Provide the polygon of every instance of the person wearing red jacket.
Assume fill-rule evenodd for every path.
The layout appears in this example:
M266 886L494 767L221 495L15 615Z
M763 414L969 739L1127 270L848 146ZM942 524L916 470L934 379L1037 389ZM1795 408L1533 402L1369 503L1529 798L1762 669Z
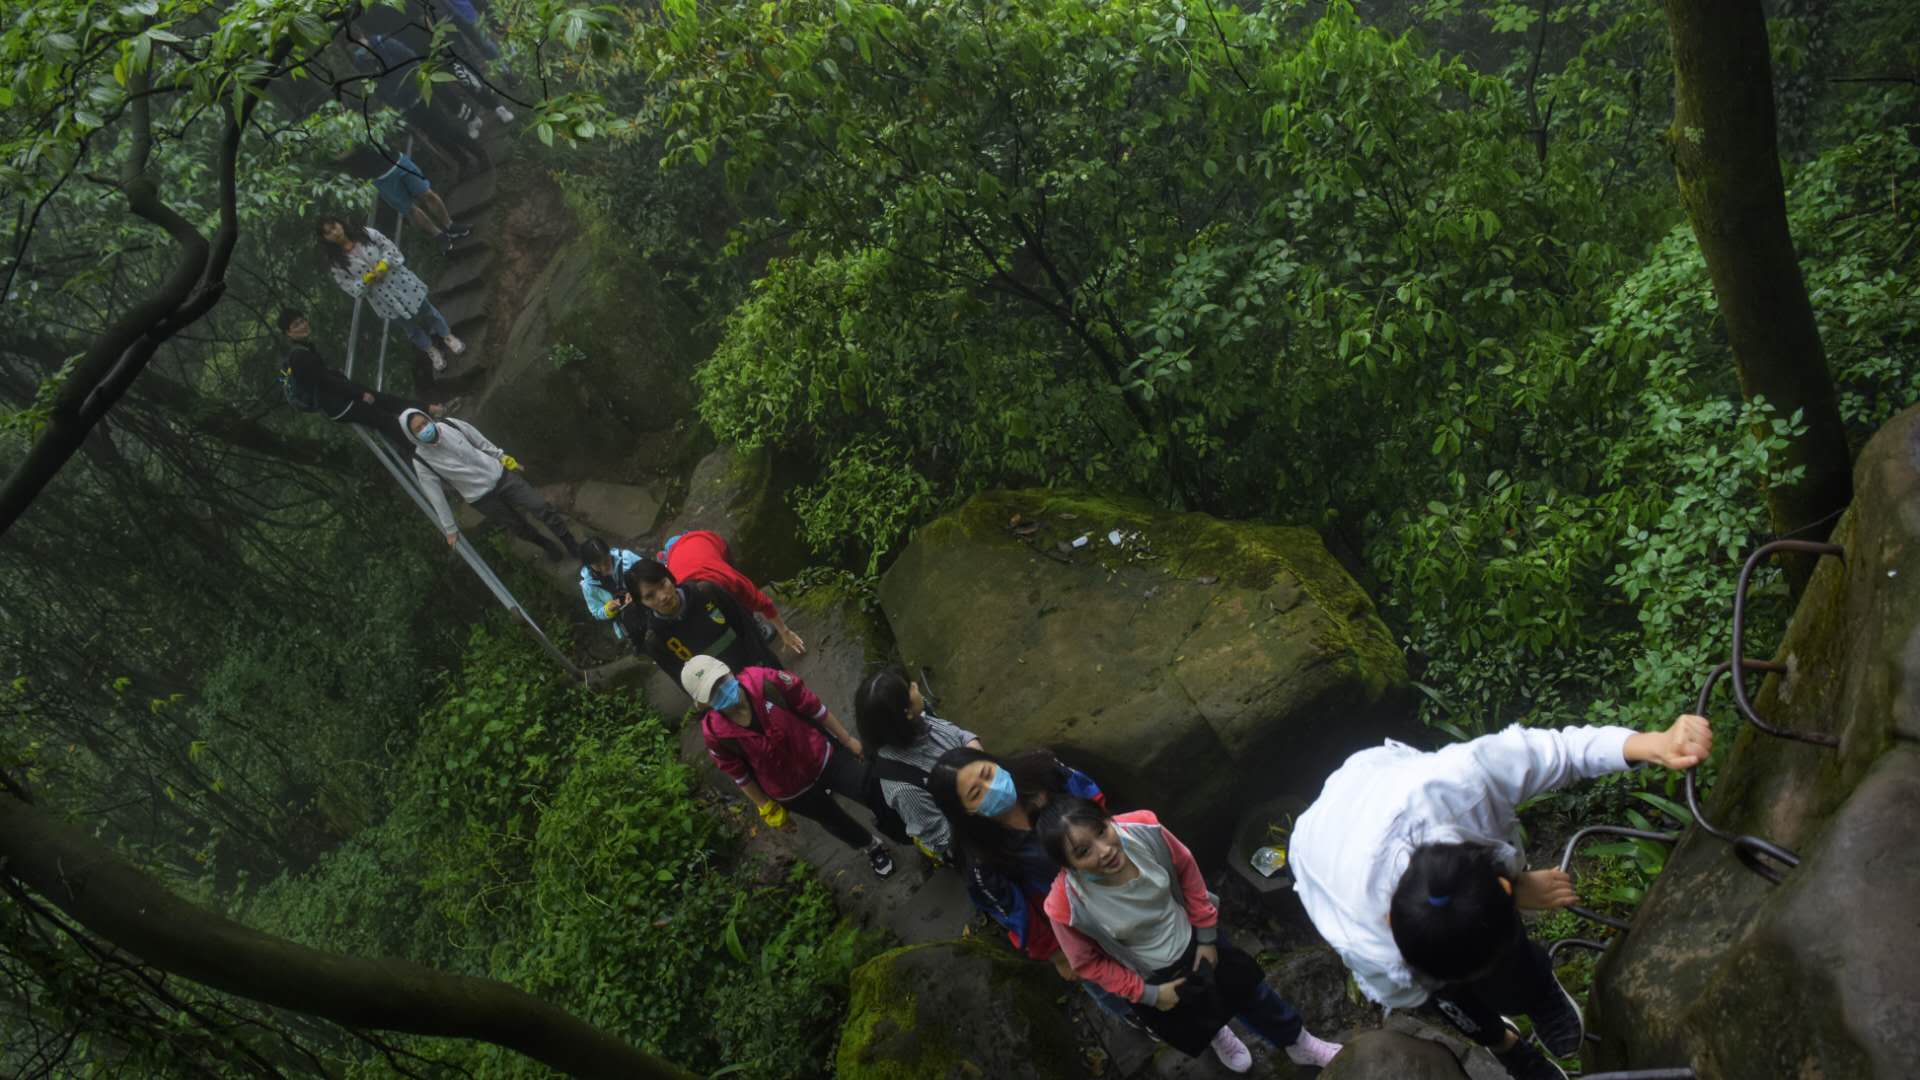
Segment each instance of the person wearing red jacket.
M1060 946L1076 974L1133 1003L1134 1014L1146 1028L1183 1053L1196 1057L1210 1046L1232 1072L1247 1072L1253 1062L1249 1050L1226 1024L1233 1017L1286 1053L1294 1064L1326 1066L1341 1048L1307 1033L1298 1012L1267 984L1254 958L1220 938L1218 908L1190 851L1148 810L1111 816L1095 802L1068 796L1052 800L1035 822L1040 841L1060 870L1043 906Z
M868 787L860 743L797 675L767 667L748 667L735 674L718 658L698 654L687 661L681 672L682 687L705 712L700 722L702 738L715 765L735 782L771 828L790 828L787 810L812 819L849 846L866 854L876 877L888 877L895 867L885 844L849 815L833 797L836 793L860 802Z
M703 530L692 530L670 537L657 557L677 582L707 581L722 587L750 612L765 620L777 635L781 643L797 656L806 654L805 641L787 626L773 602L744 575L731 564L729 547L724 539L714 532Z

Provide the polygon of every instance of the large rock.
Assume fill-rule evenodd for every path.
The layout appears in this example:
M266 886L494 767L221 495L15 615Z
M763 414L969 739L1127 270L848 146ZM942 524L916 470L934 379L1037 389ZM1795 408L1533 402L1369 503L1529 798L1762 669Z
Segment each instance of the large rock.
M1597 974L1592 1022L1603 1040L1591 1057L1602 1068L1690 1064L1704 1080L1762 1077L1911 1077L1920 1059L1920 847L1912 839L1920 813L1920 526L1920 408L1897 417L1871 441L1856 465L1854 502L1832 538L1847 549L1846 560L1822 559L1778 654L1789 672L1768 679L1755 707L1775 725L1838 735L1838 751L1742 731L1705 812L1710 820L1739 834L1757 834L1798 851L1804 862L1776 887L1741 866L1727 845L1695 828L1684 838L1637 913L1630 933L1611 948Z
M972 939L905 947L883 954L853 971L850 1011L842 1029L836 1072L837 1080L1067 1080L1088 1075L1064 1004L1065 988L1048 964L1030 962L1007 949Z
M725 446L702 458L691 475L684 501L661 537L692 529L712 530L727 539L736 566L759 584L789 578L813 562L800 533L799 519L786 501L791 491L806 478L798 460L779 457L764 449L743 454Z
M1440 1043L1394 1031L1376 1029L1362 1033L1348 1040L1330 1065L1319 1073L1321 1080L1466 1080L1468 1074L1446 1046Z
M922 528L882 581L880 597L905 659L931 669L943 714L978 732L997 752L1048 746L1095 775L1121 805L1153 807L1205 854L1223 852L1237 807L1287 791L1310 798L1346 754L1410 730L1405 661L1368 598L1311 531L1158 511L1141 503L1037 491L980 494L960 510Z

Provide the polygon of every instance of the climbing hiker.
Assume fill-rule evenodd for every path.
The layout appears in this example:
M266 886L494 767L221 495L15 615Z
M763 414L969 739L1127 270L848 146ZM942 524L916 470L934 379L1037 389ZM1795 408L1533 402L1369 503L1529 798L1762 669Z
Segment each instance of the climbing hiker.
M782 668L747 613L726 590L709 582L678 582L669 569L653 559L637 560L624 576L628 593L640 603L627 605L619 615L634 650L655 660L663 672L678 681L684 665L698 655L714 656L735 670L757 667Z
M702 738L715 765L733 779L770 828L792 828L788 812L812 819L848 846L865 854L875 875L885 879L895 867L885 843L852 818L833 797L837 794L858 801L866 777L859 759L863 747L802 680L788 672L755 666L736 672L713 656L695 656L686 663L680 677L683 688L705 712L700 723Z
M452 486L468 504L495 524L540 547L551 562L577 555L578 547L564 520L523 477L517 460L486 439L473 425L453 418L437 421L418 409L406 409L400 415L400 425L412 441L413 468L450 546L458 542L459 531L441 488L441 480ZM537 517L551 531L557 543L534 528L526 516Z
M773 602L744 575L732 565L730 550L725 540L716 533L705 530L691 530L668 538L658 557L678 581L708 581L725 589L759 621L763 621L795 656L805 655L805 642L787 626Z
M1330 776L1316 802L1296 821L1287 850L1296 892L1317 929L1342 957L1364 995L1389 1009L1431 1005L1464 1034L1488 1047L1515 1080L1564 1080L1566 1074L1535 1045L1563 1058L1579 1052L1585 1031L1579 1007L1556 979L1544 948L1526 936L1519 912L1569 906L1577 901L1569 877L1558 869L1528 870L1517 837L1517 805L1568 783L1652 762L1680 771L1704 761L1712 748L1711 727L1703 717L1683 714L1665 731L1640 733L1621 727L1578 727L1555 730L1514 728L1426 753L1395 742L1354 754ZM1523 1039L1504 1017L1525 1014L1532 1022L1533 1038Z
M361 145L353 148L336 160L337 165L348 174L371 183L384 203L428 235L440 241L442 253L450 251L454 242L472 234L472 227L454 221L444 201L432 186L424 170L407 153L384 151L376 147Z
M398 112L418 135L430 141L452 162L456 157L465 170L483 170L490 162L475 144L481 132L478 125L464 124L447 111L449 107L473 108L456 85L441 85L430 101L421 96L418 65L425 58L425 49L418 50L379 30L404 28L405 15L378 7L367 10L347 31L349 57L363 77L335 84L334 96L344 104L348 95L366 97L348 90L349 82L372 82L371 98Z
M1113 816L1093 801L1069 796L1054 799L1038 815L1035 832L1058 870L1044 903L1045 913L1075 974L1132 1003L1133 1014L1151 1033L1192 1058L1211 1047L1229 1070L1243 1074L1252 1066L1251 1052L1227 1024L1233 1018L1278 1048L1296 1065L1326 1066L1341 1047L1305 1031L1299 1013L1269 986L1258 963L1219 934L1219 911L1189 850L1147 810Z
M397 426L398 414L411 407L438 417L444 408L377 391L363 385L330 367L311 345L311 327L305 314L292 308L281 312L278 325L291 347L284 360L281 380L285 397L294 408L319 413L334 421L355 424L373 431L404 455L411 453L410 442Z
M643 556L623 548L612 548L599 538L591 538L581 543L580 556L583 565L580 572L580 586L590 615L596 620L611 621L616 638L625 640L626 634L618 617L622 608L632 601L623 577Z
M1049 962L1064 981L1079 982L1099 1006L1119 1018L1133 1022L1128 1004L1095 982L1082 981L1074 973L1041 907L1058 871L1033 830L1033 818L1053 800L1071 795L1104 802L1105 796L1093 779L1041 749L1003 758L974 747L960 746L943 752L931 768L927 787L946 819L953 839L952 850L972 905L1004 928L1012 947L1030 959Z
M904 835L894 839L914 841L936 864L952 860L953 831L929 790L930 772L943 752L961 746L982 749L978 736L932 714L918 687L896 668L879 671L861 683L855 694L855 721L879 795L901 820Z
M320 218L316 230L336 284L350 296L366 299L380 319L400 322L411 344L428 355L435 373L447 367L446 351L456 355L465 351L465 344L453 334L443 316L428 299L427 285L405 266L405 258L394 243L375 229L330 216Z

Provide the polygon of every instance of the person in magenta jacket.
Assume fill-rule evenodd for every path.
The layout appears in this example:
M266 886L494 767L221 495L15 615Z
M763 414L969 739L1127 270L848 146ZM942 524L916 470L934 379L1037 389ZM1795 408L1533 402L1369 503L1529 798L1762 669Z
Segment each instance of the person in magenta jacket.
M751 613L766 622L777 635L781 643L796 656L805 655L806 642L787 626L773 602L748 578L732 565L728 543L716 533L705 530L690 530L670 537L657 557L677 582L706 581L722 587Z
M1307 1033L1298 1012L1268 985L1256 960L1220 937L1218 908L1190 851L1149 810L1113 815L1089 800L1065 797L1053 800L1037 819L1036 830L1050 857L1061 867L1043 906L1058 941L1075 973L1133 1004L1135 1017L1159 1038L1191 1057L1210 1047L1232 1072L1247 1072L1252 1055L1227 1024L1233 1017L1286 1053L1294 1064L1326 1066L1341 1048Z
M752 666L735 673L717 658L699 654L686 662L681 673L682 687L705 712L700 721L701 736L715 765L735 782L771 828L789 828L788 810L815 821L848 846L865 853L876 876L887 877L895 866L884 843L851 817L834 798L835 793L861 802L868 788L860 743L802 680L788 672Z

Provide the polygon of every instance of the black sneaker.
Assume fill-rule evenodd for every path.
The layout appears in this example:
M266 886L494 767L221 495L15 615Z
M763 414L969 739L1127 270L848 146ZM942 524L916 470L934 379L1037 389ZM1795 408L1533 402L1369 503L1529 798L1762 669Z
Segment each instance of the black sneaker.
M877 843L867 850L867 855L872 869L877 877L886 878L894 872L895 865L889 853L883 844Z
M1569 1080L1567 1073L1551 1059L1546 1056L1531 1038L1522 1038L1506 1051L1494 1051L1493 1056L1513 1080ZM1508 1021L1508 1030L1517 1032Z
M1533 1024L1534 1032L1546 1049L1556 1057L1567 1058L1578 1054L1582 1049L1585 1032L1583 1012L1570 993L1555 979L1555 992L1547 1003L1543 1004L1538 1011L1527 1013Z

